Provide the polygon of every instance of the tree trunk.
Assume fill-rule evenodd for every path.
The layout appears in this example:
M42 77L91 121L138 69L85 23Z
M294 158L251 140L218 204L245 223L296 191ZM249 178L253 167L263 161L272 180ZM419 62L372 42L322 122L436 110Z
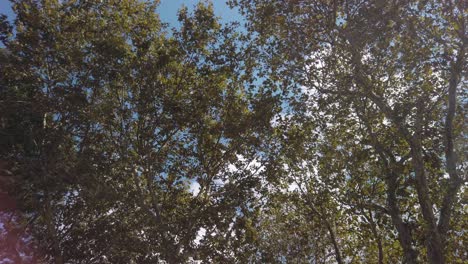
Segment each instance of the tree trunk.
M412 244L411 230L406 223L404 223L401 217L401 213L397 203L396 191L397 187L397 177L394 173L390 173L386 176L388 185L387 194L387 201L389 208L389 213L391 217L393 224L397 230L398 234L398 239L403 250L405 264L417 264L417 252L413 249Z
M328 221L326 221L326 224L325 222L328 232L329 230L329 235L334 248L335 254L335 258L338 264L342 264L344 263L342 259L341 253L334 231L332 227Z
M445 245L446 234L449 229L452 208L458 192L464 181L458 174L456 167L457 159L454 146L453 123L456 111L457 104L457 100L456 96L457 92L457 87L460 82L463 70L463 66L465 62L465 44L463 44L457 56L457 61L452 64L451 75L448 92L448 109L445 121L445 148L446 168L449 175L449 185L443 200L441 209L440 218L438 226L439 233L441 234L443 244Z
M422 148L420 143L420 139L416 136L410 141L411 147L412 164L415 174L416 182L415 187L417 191L418 199L425 222L425 236L427 253L427 257L430 263L435 264L441 264L445 263L444 257L443 246L440 234L439 234L433 210L433 206L429 195L429 190L426 177L423 157L422 156Z

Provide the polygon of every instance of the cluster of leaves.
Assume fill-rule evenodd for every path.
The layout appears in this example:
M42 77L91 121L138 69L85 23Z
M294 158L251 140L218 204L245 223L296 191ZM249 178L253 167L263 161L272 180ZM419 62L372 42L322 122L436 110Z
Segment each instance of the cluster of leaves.
M318 219L308 218L300 224L309 227L321 225L329 242L324 254L318 256L304 248L302 262L326 263L330 261L341 263L462 263L467 256L466 245L466 128L464 124L466 116L467 24L467 1L321 1L299 0L295 1L239 0L230 3L239 7L248 20L247 27L259 45L259 53L271 56L263 56L265 65L269 65L271 79L290 80L287 85L279 84L278 89L294 92L295 96L287 98L290 109L277 118L283 164L287 165L282 172L273 171L284 183L280 192L293 181L296 190L290 199L296 196L300 198L296 206L306 205ZM291 250L297 243L285 244L283 250Z
M460 0L436 1L230 0L247 19L243 30L237 30L240 24L220 25L209 3L200 3L191 11L184 7L179 12L180 28L169 31L156 14L158 1L113 0L13 0L16 19L11 25L4 16L0 17L0 160L8 165L8 193L16 198L21 215L11 214L11 230L29 229L34 237L31 252L12 247L12 258L28 263L183 263L193 258L216 263L462 263L468 257L466 227L466 102L467 4Z
M256 159L259 140L269 127L268 116L264 114L268 95L245 89L245 66L238 63L239 49L235 46L238 38L232 26L219 24L210 4L198 4L191 13L185 7L178 12L181 28L169 34L161 23L156 12L157 2L136 1L43 1L12 1L16 17L13 27L2 16L2 58L0 95L1 105L1 157L11 165L16 187L11 193L17 197L22 211L48 261L56 263L154 263L161 260L179 264L190 257L226 261L233 258L229 252L237 251L248 242L246 218L255 213L254 195L258 182L254 176L255 171L242 169ZM228 166L238 166L237 171L230 170ZM200 230L205 230L206 235L200 238Z

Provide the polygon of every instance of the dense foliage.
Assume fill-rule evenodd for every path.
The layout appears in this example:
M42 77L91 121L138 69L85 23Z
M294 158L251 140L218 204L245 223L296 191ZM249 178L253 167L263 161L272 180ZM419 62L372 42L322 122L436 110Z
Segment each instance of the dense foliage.
M178 14L180 27L171 29L160 21L157 12L158 1L13 0L14 23L0 16L0 197L13 197L17 206L0 207L0 257L19 263L183 263L194 259L209 263L463 263L468 259L466 167L467 43L468 4L461 0L396 1L318 0L229 0L245 16L245 21L222 25L208 2L198 3L193 9L181 8Z

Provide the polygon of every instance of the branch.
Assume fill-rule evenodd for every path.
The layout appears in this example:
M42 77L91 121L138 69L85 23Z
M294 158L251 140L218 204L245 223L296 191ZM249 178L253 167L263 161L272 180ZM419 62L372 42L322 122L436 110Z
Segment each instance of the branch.
M457 87L460 82L463 71L463 66L466 62L465 59L466 45L463 44L458 54L457 59L452 65L450 83L449 81L448 98L448 110L445 122L445 148L446 168L449 175L449 184L448 189L443 199L438 227L438 230L444 238L448 230L453 206L456 196L460 187L466 180L461 178L458 174L456 167L457 160L456 159L456 154L454 148L454 139L453 124L456 111L457 99L456 100Z

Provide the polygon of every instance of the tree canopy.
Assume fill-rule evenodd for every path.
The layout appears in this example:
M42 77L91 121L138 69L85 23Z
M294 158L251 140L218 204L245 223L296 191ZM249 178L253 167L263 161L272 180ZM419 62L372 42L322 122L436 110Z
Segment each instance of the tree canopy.
M21 263L184 263L195 260L212 263L464 263L468 259L466 166L467 50L468 3L461 0L358 1L354 0L229 0L229 4L243 15L245 21L221 23L209 2L200 2L191 9L182 6L177 16L181 26L173 29L161 22L157 11L158 1L100 1L13 0L14 22L0 16L0 197L17 206L2 206L0 213L0 260Z

